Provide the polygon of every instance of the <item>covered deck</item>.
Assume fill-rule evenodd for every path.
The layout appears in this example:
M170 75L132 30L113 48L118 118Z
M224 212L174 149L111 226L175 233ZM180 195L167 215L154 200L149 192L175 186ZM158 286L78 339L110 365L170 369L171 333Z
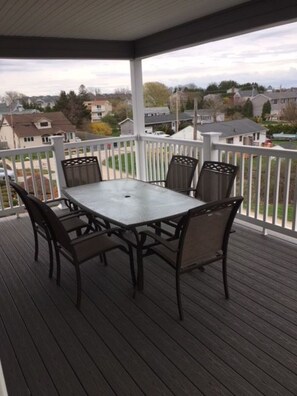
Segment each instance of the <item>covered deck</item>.
M40 262L33 262L33 236L28 215L0 218L0 338L0 352L4 374L9 395L149 395L169 394L182 395L297 395L297 287L297 246L271 236L265 236L245 226L236 225L229 247L229 277L230 301L224 299L220 267L216 265L208 266L205 272L195 271L182 277L182 287L185 321L179 322L175 296L175 285L173 273L154 256L145 260L145 289L133 299L127 257L118 252L110 253L107 268L96 259L82 265L83 295L81 313L75 307L75 273L70 264L63 260L61 287L57 287L55 281L48 278L48 255L46 244L41 240Z

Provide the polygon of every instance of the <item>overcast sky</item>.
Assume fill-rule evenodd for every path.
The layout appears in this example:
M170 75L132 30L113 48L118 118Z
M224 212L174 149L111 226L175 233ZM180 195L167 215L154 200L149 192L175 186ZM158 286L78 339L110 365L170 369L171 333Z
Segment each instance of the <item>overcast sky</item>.
M271 85L275 88L297 86L297 22L285 25L214 42L150 58L143 60L143 82L158 81L168 86L183 85L189 83L193 83L200 87L206 88L209 83L232 79L239 83L256 82L265 86ZM82 61L72 60L24 60L0 59L0 96L4 95L6 91L17 91L29 96L38 95L58 95L61 90L78 90L79 85L83 84L87 87L98 87L103 92L110 93L119 88L130 88L130 69L128 61L94 61L86 60Z

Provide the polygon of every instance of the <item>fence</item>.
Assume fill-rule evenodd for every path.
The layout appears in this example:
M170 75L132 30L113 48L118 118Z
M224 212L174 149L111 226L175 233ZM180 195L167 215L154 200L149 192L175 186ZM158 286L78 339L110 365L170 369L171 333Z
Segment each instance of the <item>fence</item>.
M139 163L144 169L145 180L159 180L165 178L170 160L173 154L192 156L199 159L199 165L193 180L193 186L197 182L199 171L204 159L219 160L239 165L240 171L234 184L233 195L244 195L244 202L238 214L238 218L262 227L265 233L270 229L296 238L297 216L297 151L255 147L251 146L239 146L219 143L217 133L210 133L204 135L204 142L157 137L152 136L108 138L63 144L60 138L54 138L54 144L27 149L9 150L0 150L0 162L4 169L3 178L0 182L0 216L6 215L17 212L22 209L17 197L12 194L9 184L9 173L14 175L17 182L21 183L28 190L45 201L49 201L54 198L60 196L64 180L60 164L61 159L70 157L96 155L99 161L103 176L106 180L129 177L134 178L139 177L138 167Z

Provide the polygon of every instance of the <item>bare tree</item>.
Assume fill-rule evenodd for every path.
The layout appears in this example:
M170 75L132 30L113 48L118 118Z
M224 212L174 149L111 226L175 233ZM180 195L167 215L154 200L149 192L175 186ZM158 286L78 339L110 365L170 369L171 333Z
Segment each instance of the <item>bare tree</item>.
M287 104L282 111L281 116L284 120L288 121L291 125L296 126L297 126L297 106L296 102L288 102Z
M221 96L213 96L212 98L205 101L205 107L210 109L215 123L217 121L217 117L218 113L223 111L224 109L224 105L223 100Z

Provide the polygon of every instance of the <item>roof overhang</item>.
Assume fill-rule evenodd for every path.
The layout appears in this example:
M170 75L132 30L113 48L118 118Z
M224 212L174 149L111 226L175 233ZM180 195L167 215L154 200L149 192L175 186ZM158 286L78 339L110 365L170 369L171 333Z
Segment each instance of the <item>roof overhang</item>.
M123 37L131 38L127 40L111 39L120 35L112 34L112 28L116 29L119 19L112 19L112 7L109 11L110 19L109 34L99 31L84 26L84 32L80 34L79 23L80 14L69 13L69 8L64 7L65 26L64 31L59 25L59 37L55 35L55 30L49 29L44 33L41 24L37 25L37 11L18 13L18 24L6 22L16 14L12 8L6 12L2 11L0 18L6 23L0 23L0 52L2 58L60 59L110 59L127 60L147 57L170 51L188 47L257 30L267 27L297 21L297 0L283 0L279 2L267 0L259 0L242 2L242 0L223 0L217 3L201 1L165 0L168 6L168 14L162 24L160 19L154 25L154 20L148 21L145 27L139 26L128 35L123 31ZM193 8L193 19L180 24L176 7L180 7L183 16ZM131 11L125 19L126 26L130 23L136 22L136 17L131 0L125 0L130 3ZM149 2L140 2L143 13L149 12L153 5ZM17 0L18 4L26 7L32 0ZM49 12L44 18L47 25L53 23ZM164 30L161 28L168 25L168 21L174 19L174 26ZM199 6L203 11L203 16L195 18L199 13ZM61 3L53 2L48 5L59 7ZM157 17L158 9L156 4L153 16ZM98 12L98 25L103 17ZM102 7L104 2L98 0L97 4ZM111 1L111 4L115 7L118 2ZM169 7L172 4L176 4L175 9ZM117 13L121 11L117 5ZM219 11L211 12L219 7ZM231 8L230 4L237 4ZM27 35L27 30L32 34ZM88 3L84 2L86 8ZM150 34L145 35L148 30ZM10 10L13 14L8 14Z

